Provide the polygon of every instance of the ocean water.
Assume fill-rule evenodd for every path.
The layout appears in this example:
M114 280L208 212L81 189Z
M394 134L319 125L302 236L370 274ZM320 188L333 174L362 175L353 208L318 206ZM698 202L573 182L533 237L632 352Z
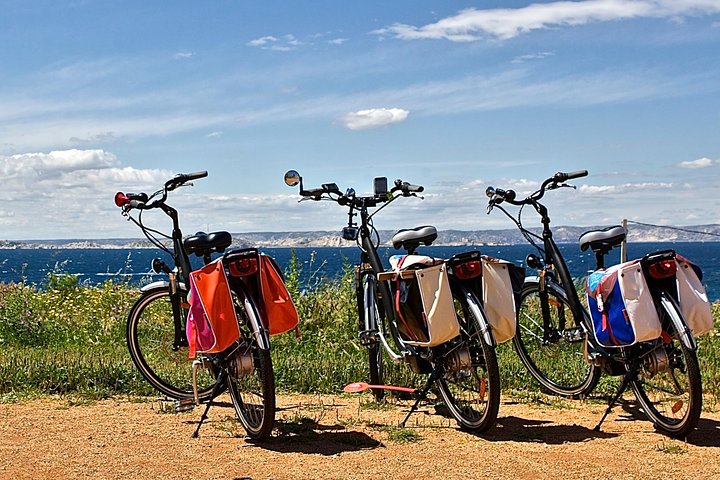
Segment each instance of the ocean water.
M152 259L158 256L167 262L171 262L171 257L163 252L152 249L15 249L11 250L0 250L0 282L6 283L22 281L42 286L50 272L59 271L78 275L81 282L92 285L101 283L109 279L140 285L162 277L149 273ZM309 247L305 248L265 248L261 250L274 257L284 270L288 265L293 250L303 266L303 273L306 279L333 278L341 272L344 264L356 264L359 259L359 250L355 247ZM648 252L671 248L693 261L703 269L703 281L712 300L720 300L720 242L689 242L685 243L637 243L628 245L628 258L638 258ZM530 245L518 245L467 247L448 247L436 246L423 248L419 253L446 258L454 254L469 250L479 250L484 254L522 264L526 255L535 251ZM594 268L594 254L586 252L581 252L576 244L561 244L560 248L574 277L582 277ZM384 246L380 252L387 265L387 257L400 252ZM606 259L608 266L619 261L619 249ZM200 265L200 260L196 258L193 263Z

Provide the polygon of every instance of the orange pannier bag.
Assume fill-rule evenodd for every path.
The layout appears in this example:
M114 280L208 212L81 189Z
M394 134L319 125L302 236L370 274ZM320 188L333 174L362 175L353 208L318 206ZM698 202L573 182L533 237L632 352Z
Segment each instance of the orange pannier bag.
M262 295L262 302L265 312L263 319L267 322L266 326L270 335L274 335L284 333L292 329L297 328L299 321L298 313L288 291L284 281L277 265L273 259L267 255L261 254L260 256L261 264L259 274L260 284Z
M209 353L216 353L221 352L230 346L240 337L240 333L235 309L222 260L220 259L190 273L190 293L188 300L190 307L187 318L186 331L189 344L189 358L194 358L196 352Z
M297 328L299 320L297 311L285 284L283 277L277 264L271 257L260 253L254 248L242 249L226 253L228 260L227 265L231 276L241 278L248 289L260 311L263 323L270 335L277 335Z

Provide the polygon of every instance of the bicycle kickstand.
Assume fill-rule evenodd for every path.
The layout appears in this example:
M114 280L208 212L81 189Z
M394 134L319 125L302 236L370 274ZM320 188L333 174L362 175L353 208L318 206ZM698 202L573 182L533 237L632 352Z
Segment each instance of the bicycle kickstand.
M611 411L615 404L627 388L629 384L631 379L637 374L637 369L633 369L628 371L623 375L623 379L616 393L612 399L609 403L607 408L599 422L594 428L593 430L599 432L602 424Z
M435 380L440 376L440 370L436 366L432 371L428 378L426 383L421 390L416 393L416 399L403 421L402 420L401 426L404 428L407 421L412 414L418 408L419 404L422 400L427 398L427 394Z
M212 389L206 406L195 430L191 438L196 438L199 436L199 432L202 425L207 418L208 412L214 400L220 393L227 377L227 373L225 369L221 369L221 370Z

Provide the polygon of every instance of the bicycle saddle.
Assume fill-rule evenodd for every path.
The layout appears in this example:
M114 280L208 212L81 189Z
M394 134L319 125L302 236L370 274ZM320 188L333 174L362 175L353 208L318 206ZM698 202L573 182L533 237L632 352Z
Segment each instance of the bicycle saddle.
M614 247L619 245L626 237L626 231L621 225L607 227L601 230L596 230L588 231L582 234L579 239L579 243L581 251L585 251L589 248L595 252L601 252L605 253Z
M400 230L392 237L391 241L394 249L404 248L409 251L412 251L421 244L428 246L432 244L437 237L437 229L433 226L422 226L411 229L404 229Z
M188 254L194 254L200 257L215 252L221 252L232 243L232 238L230 233L225 231L218 231L209 233L199 232L192 236L187 237L183 241L183 247Z

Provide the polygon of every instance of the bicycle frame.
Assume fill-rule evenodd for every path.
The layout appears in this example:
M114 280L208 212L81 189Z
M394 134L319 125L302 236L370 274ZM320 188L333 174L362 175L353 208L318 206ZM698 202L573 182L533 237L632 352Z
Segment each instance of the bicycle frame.
M550 227L550 219L545 206L536 201L531 204L541 217L543 227L544 263L543 268L539 270L540 274L539 280L541 305L544 324L544 335L548 336L548 320L550 316L546 283L555 281L552 268L559 278L559 286L565 291L573 317L576 326L584 325L584 309L577 293L566 263L555 242ZM544 338L545 342L550 339ZM550 278L547 277L550 272Z
M359 243L361 250L361 267L359 273L359 285L364 291L364 307L366 312L365 338L361 338L361 342L373 342L372 336L378 334L383 347L393 359L398 360L404 357L395 352L390 346L379 328L379 324L384 319L375 317L376 312L379 312L375 303L375 297L372 293L379 287L383 310L394 344L400 351L415 354L415 348L405 344L400 337L397 327L395 311L392 301L393 296L388 281L378 281L377 274L385 271L375 245L372 240L372 233L369 226L371 216L368 211L368 206L364 203L359 209L360 218ZM365 288L364 280L372 283L369 287ZM352 220L352 208L349 215ZM362 267L369 264L369 269Z
M189 286L190 260L183 247L182 240L182 232L179 225L178 212L172 207L162 203L160 207L166 215L172 219L173 225L172 235L171 233L173 248L173 258L177 272L171 270L167 271L171 294L170 296L173 315L174 327L174 334L173 349L177 350L188 345L183 316L181 310L181 302L182 300L179 286ZM178 276L181 278L178 283Z

